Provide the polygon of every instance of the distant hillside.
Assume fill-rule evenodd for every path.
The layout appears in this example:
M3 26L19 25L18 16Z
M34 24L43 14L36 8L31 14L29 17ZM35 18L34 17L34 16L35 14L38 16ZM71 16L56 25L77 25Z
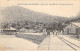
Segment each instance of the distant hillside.
M13 27L17 29L26 28L26 29L30 29L31 28L36 30L37 28L39 30L40 28L41 32L43 28L46 27L52 29L50 28L57 29L62 29L63 27L61 23L64 22L68 21L69 19L65 17L57 16L49 15L44 13L38 12L33 11L19 6L10 6L12 7L7 7L2 10L1 12L4 18L4 20L2 24L2 27L5 28L12 26Z
M3 16L4 14L5 20L5 21L10 22L12 22L17 21L15 22L20 21L27 21L25 20L36 22L50 23L55 23L62 22L67 20L67 18L60 17L58 16L54 16L43 13L33 11L19 6L11 6L13 7L8 7L3 9L2 12Z

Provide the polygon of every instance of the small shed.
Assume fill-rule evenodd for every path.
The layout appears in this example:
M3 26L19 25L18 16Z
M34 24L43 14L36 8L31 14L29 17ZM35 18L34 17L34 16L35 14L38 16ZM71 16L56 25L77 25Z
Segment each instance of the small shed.
M4 29L3 28L2 33L9 35L12 35L16 33L17 32L15 28L11 27L10 28Z
M80 22L73 22L71 23L67 26L64 28L63 29L63 34L70 35L80 35Z

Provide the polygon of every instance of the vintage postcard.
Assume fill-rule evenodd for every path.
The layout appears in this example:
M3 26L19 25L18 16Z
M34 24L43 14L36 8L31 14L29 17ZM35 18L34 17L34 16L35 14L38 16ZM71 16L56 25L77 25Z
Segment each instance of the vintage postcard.
M0 51L80 51L80 0L0 0Z

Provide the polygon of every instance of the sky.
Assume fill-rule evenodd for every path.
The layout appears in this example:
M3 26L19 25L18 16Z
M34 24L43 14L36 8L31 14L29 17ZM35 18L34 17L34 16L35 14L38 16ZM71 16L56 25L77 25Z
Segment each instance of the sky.
M16 6L20 6L34 11L39 12L45 13L51 15L58 16L66 17L70 18L68 17L73 17L77 16L80 11L80 2L78 1L15 1L17 2L13 1L1 1L1 4L0 5L2 9L5 7ZM29 5L34 3L35 4L39 4L37 5ZM55 5L50 5L50 4L54 4ZM70 5L66 5L67 4L72 4ZM47 4L49 5L44 5ZM64 4L65 4L65 5L61 5ZM56 6L56 4L57 4L57 5Z

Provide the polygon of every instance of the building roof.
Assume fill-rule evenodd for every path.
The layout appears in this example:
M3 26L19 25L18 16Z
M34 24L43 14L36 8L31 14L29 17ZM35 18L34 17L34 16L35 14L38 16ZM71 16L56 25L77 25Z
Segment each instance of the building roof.
M11 27L9 28L3 29L6 30L17 30L15 28Z
M10 26L10 30L17 30L15 28L11 27Z
M72 24L76 25L76 26L80 27L80 22L72 22Z

